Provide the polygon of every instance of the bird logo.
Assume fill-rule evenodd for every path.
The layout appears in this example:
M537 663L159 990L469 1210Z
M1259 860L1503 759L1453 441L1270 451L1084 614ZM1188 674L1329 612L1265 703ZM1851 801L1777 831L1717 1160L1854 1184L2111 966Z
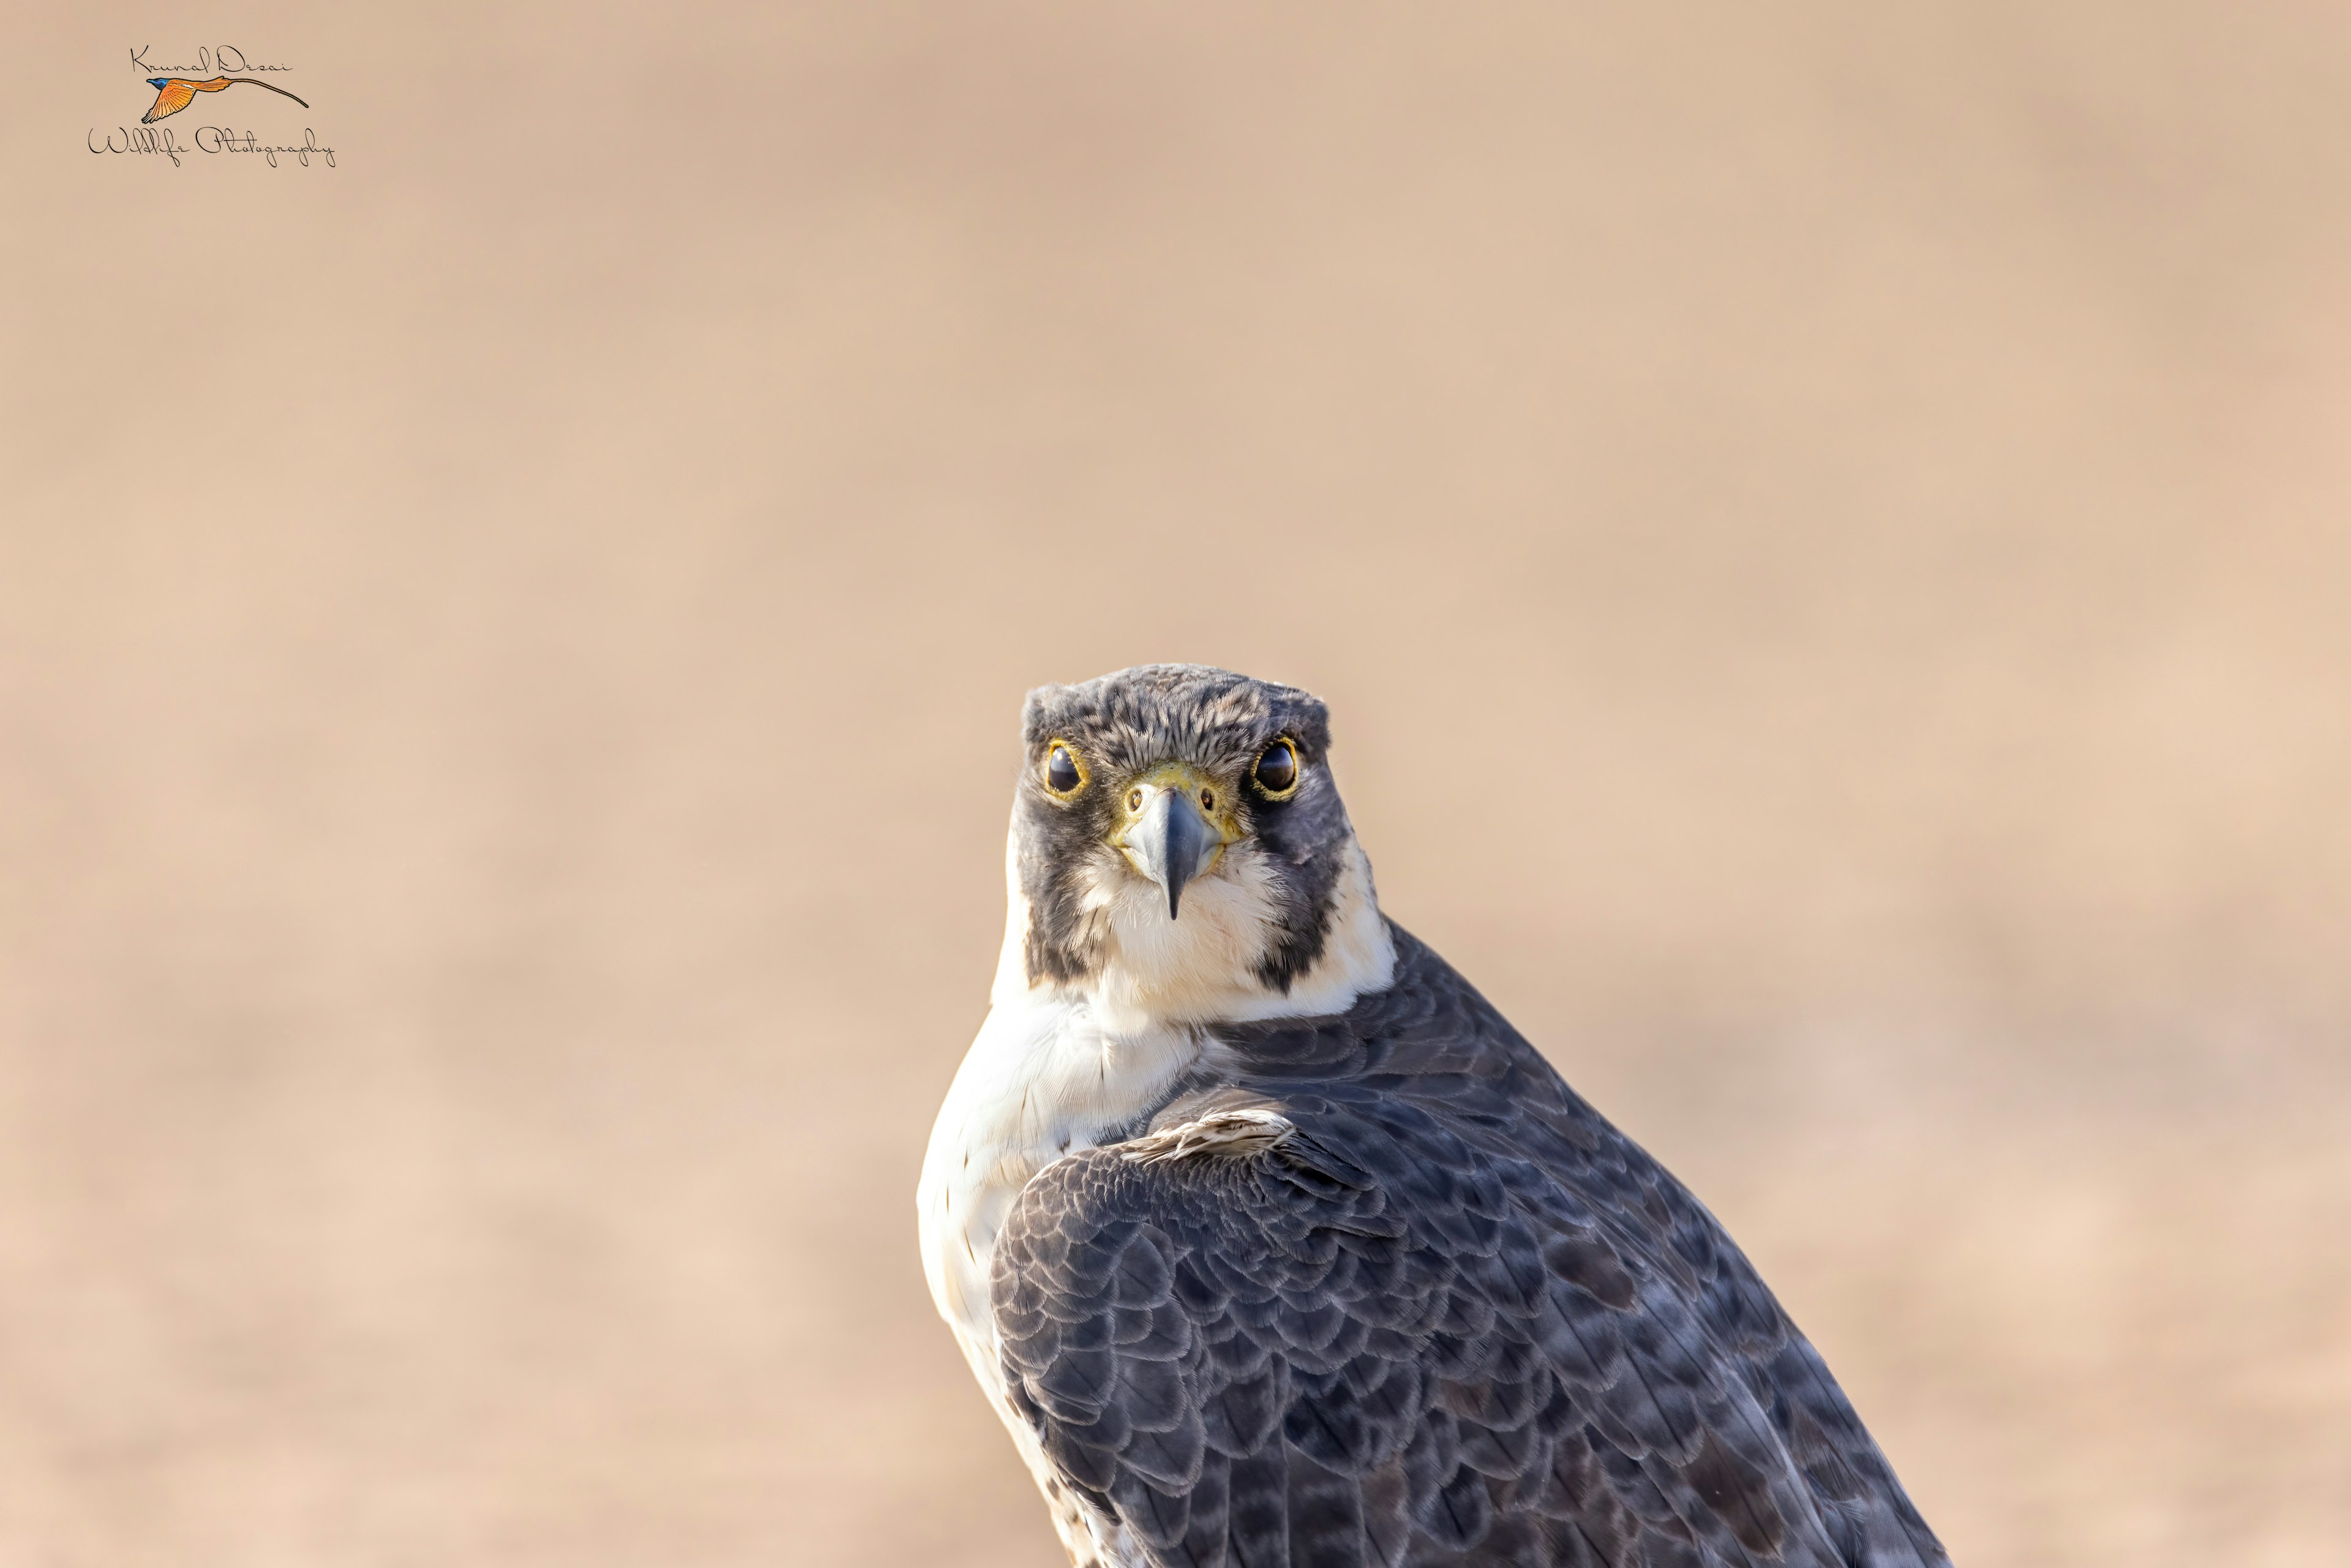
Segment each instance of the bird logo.
M255 78L221 76L206 80L174 78L148 78L148 85L159 89L157 98L140 123L151 124L179 112L189 105L197 92L220 92L236 82L260 86L291 99L307 109L307 101L285 89Z

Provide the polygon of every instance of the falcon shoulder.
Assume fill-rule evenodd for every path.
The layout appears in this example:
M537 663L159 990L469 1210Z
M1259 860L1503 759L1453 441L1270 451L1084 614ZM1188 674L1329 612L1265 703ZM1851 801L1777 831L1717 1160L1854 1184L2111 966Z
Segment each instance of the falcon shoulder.
M1398 983L1343 1017L1228 1030L1238 1070L1165 1109L1140 1138L1075 1153L1038 1173L1013 1206L993 1261L991 1294L1008 1396L1065 1484L1092 1505L1109 1557L1165 1565L1507 1563L1599 1565L1761 1563L1937 1568L1948 1561L1823 1364L1716 1222L1665 1170L1585 1104L1466 982L1400 929Z

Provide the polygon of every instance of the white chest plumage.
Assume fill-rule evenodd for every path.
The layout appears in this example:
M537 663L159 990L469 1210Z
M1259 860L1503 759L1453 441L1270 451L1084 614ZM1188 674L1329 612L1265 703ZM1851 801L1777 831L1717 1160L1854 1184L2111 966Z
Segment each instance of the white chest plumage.
M935 1126L917 1194L921 1244L931 1292L974 1374L1040 1487L1073 1563L1123 1563L1135 1560L1060 1487L1032 1433L1008 1403L989 1298L989 1270L998 1232L1018 1195L1040 1168L1075 1150L1093 1146L1166 1098L1170 1085L1211 1049L1199 1030L1166 1027L1123 1038L1104 1034L1089 1001L1038 990L998 1000L959 1069Z
M994 1395L998 1375L988 1302L988 1268L997 1233L1015 1197L1040 1169L1071 1151L1094 1145L1165 1099L1170 1086L1210 1049L1201 1030L1169 1025L1125 1036L1105 1034L1089 1000L1041 990L1003 998L992 1009L956 1077L934 1129L918 1191L921 1239L928 1281L937 1306L956 1333L980 1380Z

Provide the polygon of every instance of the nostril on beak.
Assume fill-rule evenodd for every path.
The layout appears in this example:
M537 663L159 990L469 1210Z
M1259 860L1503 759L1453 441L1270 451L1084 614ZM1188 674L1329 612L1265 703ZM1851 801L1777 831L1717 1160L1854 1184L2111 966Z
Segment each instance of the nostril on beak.
M1127 797L1130 810L1136 811L1136 820L1117 841L1132 865L1166 892L1170 919L1179 918L1182 889L1205 869L1222 840L1201 810L1201 799L1214 799L1207 790L1146 789L1137 787Z

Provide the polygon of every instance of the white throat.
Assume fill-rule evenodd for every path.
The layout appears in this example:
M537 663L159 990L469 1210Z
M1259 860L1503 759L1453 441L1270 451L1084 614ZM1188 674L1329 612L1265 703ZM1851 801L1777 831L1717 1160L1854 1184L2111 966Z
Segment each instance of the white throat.
M1019 881L1017 826L1007 845L1008 915L990 999L994 1008L1030 1005L1043 996L1083 998L1102 1028L1115 1034L1144 1036L1162 1028L1332 1014L1392 982L1395 962L1394 942L1378 907L1369 861L1353 841L1333 894L1332 915L1322 950L1312 966L1285 988L1267 985L1257 974L1259 958L1270 947L1278 923L1271 873L1261 857L1241 847L1184 892L1181 919L1169 918L1162 892L1107 856L1081 904L1085 915L1106 936L1100 970L1084 980L1065 984L1029 978L1025 963L1030 909Z

